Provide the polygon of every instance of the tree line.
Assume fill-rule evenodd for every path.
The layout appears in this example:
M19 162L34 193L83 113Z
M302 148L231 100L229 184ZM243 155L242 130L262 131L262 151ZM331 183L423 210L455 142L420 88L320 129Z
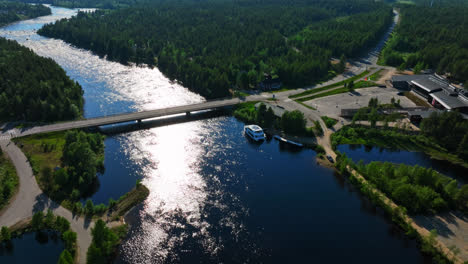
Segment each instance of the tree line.
M134 4L142 2L149 2L152 0L35 0L32 2L39 4L49 4L55 6L70 8L92 8L109 9L113 9L127 7ZM5 0L8 1L13 1L17 2L30 3L30 0Z
M7 40L0 37L0 120L5 121L15 121L19 120L32 121L43 121L48 122L61 120L74 119L81 116L84 102L82 97L83 93L81 86L76 82L72 81L61 67L56 62L49 58L40 57L29 49L20 45L15 41Z
M12 163L8 159L5 154L3 154L0 148L0 209L4 207L8 202L12 195L14 194L15 190L19 184L18 178L16 174L16 171Z
M428 1L419 1L422 3L415 5L399 5L401 12L401 20L396 28L395 33L387 43L382 53L384 63L403 69L408 68L413 68L417 71L428 68L430 68L442 74L449 73L454 80L466 83L468 88L468 21L465 16L468 12L468 4L456 1L434 1L432 8Z
M225 1L209 0L201 1L183 0L181 1L159 1L111 11L99 10L93 13L80 13L75 17L58 21L39 30L39 34L49 37L60 38L81 48L88 49L107 59L124 63L144 64L157 67L172 80L176 80L188 88L209 98L222 97L230 94L229 89L247 89L255 87L264 77L265 73L279 77L286 86L299 86L313 83L329 77L344 69L339 65L331 66L330 57L355 57L375 42L386 28L392 17L391 8L384 3L367 0L299 1L292 2L280 0L250 1Z
M10 2L0 2L0 26L2 26L20 20L33 18L41 16L50 15L52 11L48 7L41 5L34 5L22 3Z

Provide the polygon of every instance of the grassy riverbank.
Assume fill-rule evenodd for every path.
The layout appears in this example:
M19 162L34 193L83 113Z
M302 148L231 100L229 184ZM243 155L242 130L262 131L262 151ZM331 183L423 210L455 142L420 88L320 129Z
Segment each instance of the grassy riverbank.
M393 128L373 128L361 126L346 126L332 135L331 140L332 146L335 150L339 144L360 144L370 146L374 146L395 149L423 152L431 156L431 158L441 160L446 160L454 164L468 168L468 163L457 156L449 153L449 151L424 135L411 133Z
M7 205L10 199L14 196L18 189L19 185L19 180L14 166L7 156L3 153L0 148L0 210Z

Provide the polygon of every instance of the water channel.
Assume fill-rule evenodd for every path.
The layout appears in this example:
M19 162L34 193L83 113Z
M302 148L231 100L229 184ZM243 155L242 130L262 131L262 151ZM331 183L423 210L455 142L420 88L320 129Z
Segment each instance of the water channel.
M107 202L110 197L116 199L132 188L139 178L152 191L147 200L129 214L127 219L132 225L129 235L120 248L116 263L339 263L428 263L414 241L406 239L401 231L389 222L382 213L361 196L340 176L316 163L314 151L290 149L274 140L252 145L242 134L243 123L230 116L213 118L109 136L106 140L105 174L100 175L100 187L91 198L95 203ZM62 41L38 36L36 32L43 24L76 14L77 10L52 7L53 15L12 24L0 29L0 36L15 40L43 56L51 57L62 66L70 77L81 84L85 92L85 118L132 111L152 109L198 102L205 100L179 85L172 83L156 69L127 66L105 60L86 51L72 47ZM23 263L19 251L15 250L16 262ZM52 256L55 250L41 250ZM31 248L37 243L30 241Z

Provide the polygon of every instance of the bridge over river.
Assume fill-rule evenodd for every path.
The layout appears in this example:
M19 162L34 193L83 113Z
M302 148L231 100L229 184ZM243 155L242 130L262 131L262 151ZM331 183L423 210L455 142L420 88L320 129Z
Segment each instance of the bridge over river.
M140 122L146 119L161 117L186 113L188 114L192 112L207 110L218 109L233 106L243 102L258 100L260 96L251 96L244 98L239 98L223 99L188 105L171 107L145 111L130 113L126 113L107 116L74 121L65 122L48 125L34 127L21 129L16 133L7 136L12 138L43 133L62 131L73 129L90 128L134 121Z

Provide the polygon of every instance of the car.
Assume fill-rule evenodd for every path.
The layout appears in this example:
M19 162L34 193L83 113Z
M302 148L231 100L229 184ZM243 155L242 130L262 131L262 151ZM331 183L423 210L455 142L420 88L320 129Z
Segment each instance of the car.
M326 157L331 163L335 163L334 162L333 158L329 155L327 155Z
M278 108L285 109L283 106L279 105L277 105Z
M401 91L396 94L399 96L403 96L404 94L404 92L401 92Z

